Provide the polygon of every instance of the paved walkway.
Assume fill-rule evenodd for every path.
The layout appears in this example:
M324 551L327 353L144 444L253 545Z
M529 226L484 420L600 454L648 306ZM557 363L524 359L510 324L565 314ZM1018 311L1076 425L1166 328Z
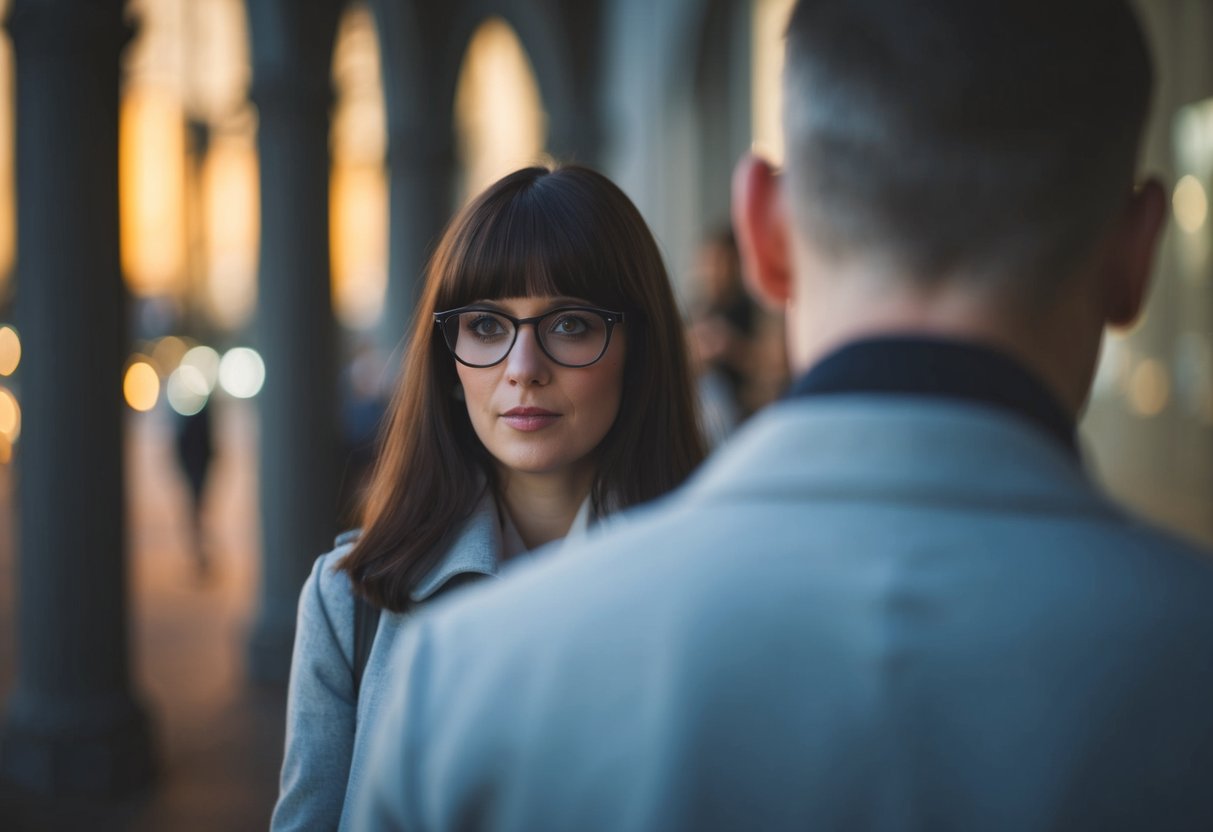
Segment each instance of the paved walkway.
M216 419L218 452L211 471L203 526L216 560L210 580L198 581L190 557L191 534L184 482L175 467L169 413L131 415L128 450L134 686L147 706L156 728L159 781L145 794L116 805L63 801L39 801L0 791L0 830L130 830L134 832L212 830L264 830L268 825L281 755L284 691L259 689L246 684L244 673L245 646L257 577L254 413L246 403L223 402ZM15 577L11 536L11 468L0 466L0 703L6 699L15 675L13 618Z

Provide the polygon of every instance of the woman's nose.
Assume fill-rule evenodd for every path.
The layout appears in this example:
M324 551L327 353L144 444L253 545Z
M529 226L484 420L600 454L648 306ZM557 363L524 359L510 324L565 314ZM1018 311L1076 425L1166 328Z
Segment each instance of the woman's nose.
M534 327L524 327L518 333L517 338L506 360L506 375L511 383L524 385L535 384L546 384L550 379L551 368L549 360L540 347Z

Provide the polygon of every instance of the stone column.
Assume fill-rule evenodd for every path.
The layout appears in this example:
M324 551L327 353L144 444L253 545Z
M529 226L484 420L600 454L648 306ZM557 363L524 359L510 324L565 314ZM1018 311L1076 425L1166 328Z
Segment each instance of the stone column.
M125 555L122 379L127 350L126 301L119 260L118 193L119 54L129 37L121 0L15 0L7 24L15 49L16 85L17 247L17 319L25 348L20 380L24 430L16 455L19 576L17 629L18 670L3 729L2 767L5 778L41 794L115 797L148 783L152 770L147 716L131 689L128 648L128 600Z
M333 546L339 488L335 325L331 308L329 232L329 136L332 95L330 80L331 57L341 3L291 0L249 0L253 65L252 98L258 109L261 211L259 290L256 339L266 365L266 381L258 400L260 411L261 586L250 646L249 674L254 681L275 684L287 681L299 591L316 557Z
M454 208L453 195L456 163L449 108L445 120L423 127L392 130L389 137L388 160L390 180L389 258L388 281L384 310L379 328L381 346L393 362L388 371L394 372L399 367L402 351L424 280L426 265Z
M383 312L377 330L377 342L392 363L391 373L399 367L401 352L423 283L425 266L453 210L456 161L453 128L453 101L458 63L442 49L454 11L441 4L405 3L394 0L369 0L378 33L388 129L387 163L390 188L388 282Z

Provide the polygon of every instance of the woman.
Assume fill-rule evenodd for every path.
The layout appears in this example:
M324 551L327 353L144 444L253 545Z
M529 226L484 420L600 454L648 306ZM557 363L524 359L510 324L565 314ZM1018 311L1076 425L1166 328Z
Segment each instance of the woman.
M470 580L495 574L504 560L582 530L601 517L658 496L682 482L703 456L680 318L655 241L632 202L606 178L583 167L527 168L503 178L460 212L447 229L429 266L426 287L366 500L361 532L318 560L301 597L288 707L286 753L273 829L333 828L343 821L346 789L359 777L366 738L357 731L377 702L389 655L410 611ZM382 610L363 671L355 657L355 596Z

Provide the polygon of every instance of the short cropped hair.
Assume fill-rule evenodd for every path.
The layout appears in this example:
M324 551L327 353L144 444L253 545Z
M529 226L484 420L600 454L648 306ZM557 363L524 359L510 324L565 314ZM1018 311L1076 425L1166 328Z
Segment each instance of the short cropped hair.
M784 86L786 165L797 228L828 255L877 254L916 279L929 282L964 272L990 279L1034 282L1045 291L1081 263L1130 192L1153 81L1151 61L1138 23L1125 0L800 0L789 21Z

